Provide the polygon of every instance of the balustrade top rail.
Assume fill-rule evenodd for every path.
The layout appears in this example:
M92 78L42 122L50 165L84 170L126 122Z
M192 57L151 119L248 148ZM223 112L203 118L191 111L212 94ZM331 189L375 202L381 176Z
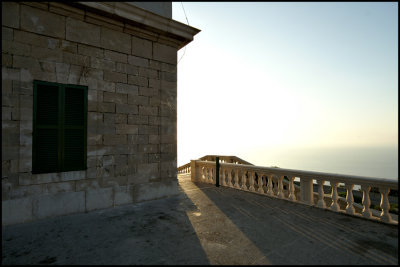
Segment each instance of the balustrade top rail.
M351 175L329 173L310 171L290 169L279 168L271 167L255 166L253 165L249 166L245 166L236 164L228 163L220 163L220 166L231 169L245 169L248 171L261 172L266 174L270 174L290 176L313 179L317 180L327 180L339 182L346 182L356 184L372 184L376 187L382 186L389 187L392 189L398 189L398 181L390 179L384 178L370 177ZM196 163L200 165L207 164L215 165L215 162L205 161L196 161Z

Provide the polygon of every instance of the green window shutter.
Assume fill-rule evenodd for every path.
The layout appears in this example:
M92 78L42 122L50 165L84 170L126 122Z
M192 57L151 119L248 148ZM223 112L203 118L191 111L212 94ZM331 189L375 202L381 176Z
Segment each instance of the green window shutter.
M43 173L80 170L86 169L87 137L87 87L34 81L33 147L33 173Z
M65 95L64 102L64 113L63 126L64 130L63 134L64 138L63 163L63 170L66 171L86 169L86 141L87 137L86 133L87 125L87 87L69 86L65 86L64 95Z
M60 124L59 126L60 92L58 86L50 85L48 83L40 82L34 82L34 101L33 134L33 173L54 172L59 171L59 159L60 153L59 138Z

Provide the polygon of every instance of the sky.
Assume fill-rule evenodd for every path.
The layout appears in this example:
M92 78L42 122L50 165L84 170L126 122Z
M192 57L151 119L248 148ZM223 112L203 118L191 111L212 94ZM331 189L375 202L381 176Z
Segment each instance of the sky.
M398 2L357 2L353 3L315 2L304 3L300 2L182 2L173 2L173 19L201 30L187 46L178 51L178 166L208 154L236 155L257 165L266 166L285 163L271 159L284 158L287 151L338 148L383 147L396 148L396 158L398 145Z

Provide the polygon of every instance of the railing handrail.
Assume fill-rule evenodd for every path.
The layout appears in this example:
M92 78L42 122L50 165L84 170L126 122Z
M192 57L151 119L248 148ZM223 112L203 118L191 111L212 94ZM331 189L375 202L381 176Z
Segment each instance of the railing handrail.
M344 183L347 182L357 184L374 184L374 187L385 186L389 187L392 189L398 189L398 181L386 178L382 178L361 176L329 173L310 171L290 169L279 168L240 164L224 163L220 163L221 167L228 167L234 169L240 169L244 168L249 169L256 172L264 172L270 174L291 176L305 178L311 178L317 180L331 180ZM215 162L205 161L195 161L199 164L206 164L215 165Z

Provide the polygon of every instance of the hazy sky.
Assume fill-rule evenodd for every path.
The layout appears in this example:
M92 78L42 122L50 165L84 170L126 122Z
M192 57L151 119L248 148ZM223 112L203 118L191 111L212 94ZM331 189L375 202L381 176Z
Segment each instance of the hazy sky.
M178 166L207 154L236 155L256 164L253 159L279 150L296 147L300 148L398 146L398 2L317 3L221 2L183 2L189 24L201 31L187 47L179 50L178 59L184 54L178 65ZM187 24L181 2L173 2L173 19Z

